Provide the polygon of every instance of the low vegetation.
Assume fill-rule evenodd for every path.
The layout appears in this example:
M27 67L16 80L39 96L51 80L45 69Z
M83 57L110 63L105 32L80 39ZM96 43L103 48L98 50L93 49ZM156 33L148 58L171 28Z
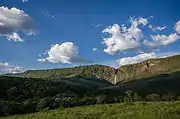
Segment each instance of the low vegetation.
M65 108L60 108L56 110L48 111L44 110L44 111L32 114L11 116L12 117L5 117L1 119L179 119L180 117L180 102L139 102L137 103L133 103L109 104L97 105L89 106L85 106L63 109Z

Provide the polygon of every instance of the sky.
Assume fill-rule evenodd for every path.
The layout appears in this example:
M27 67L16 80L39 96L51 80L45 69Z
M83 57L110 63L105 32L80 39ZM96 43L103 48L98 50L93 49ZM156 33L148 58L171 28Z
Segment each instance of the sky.
M45 0L41 1L33 0L0 0L0 74L5 73L18 73L26 70L71 67L82 65L98 64L111 66L112 67L119 67L123 65L137 63L152 58L165 57L180 54L180 13L179 8L180 4L180 0L109 0Z

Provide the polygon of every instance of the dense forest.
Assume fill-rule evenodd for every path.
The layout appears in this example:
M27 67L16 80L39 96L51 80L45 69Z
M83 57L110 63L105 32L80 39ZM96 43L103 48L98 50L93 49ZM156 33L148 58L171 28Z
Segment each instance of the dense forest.
M180 100L180 79L179 81L180 76L180 72L175 72L173 73L160 75L143 79L136 80L123 83L119 83L114 85L102 79L96 79L81 77L82 76L70 78L58 80L48 80L28 78L24 78L1 76L0 79L0 115L3 116L11 114L19 114L36 112L42 110L53 109L61 107L69 107L85 105L103 104L110 103L117 103L139 101L165 101Z

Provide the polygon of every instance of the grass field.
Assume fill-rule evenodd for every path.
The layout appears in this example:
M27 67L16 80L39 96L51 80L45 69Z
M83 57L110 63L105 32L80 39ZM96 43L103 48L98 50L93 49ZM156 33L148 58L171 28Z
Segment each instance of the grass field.
M137 102L139 103L113 104L96 105L90 106L85 106L70 108L53 110L49 111L45 111L32 114L23 115L19 115L8 117L4 117L1 119L180 119L180 102Z

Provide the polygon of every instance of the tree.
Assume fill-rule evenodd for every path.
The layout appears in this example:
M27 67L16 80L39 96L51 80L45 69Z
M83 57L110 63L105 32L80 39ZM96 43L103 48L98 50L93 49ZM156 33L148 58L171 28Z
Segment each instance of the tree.
M40 100L39 101L37 104L37 111L39 111L49 107L48 105L49 105L50 100L47 96L47 98L44 98Z
M150 95L146 96L146 100L151 101L161 101L161 96L158 94L154 93L152 94L148 94Z
M141 101L142 99L141 95L140 97L139 94L135 92L133 98L134 96L134 101Z
M177 100L178 97L176 93L170 92L166 93L168 94L163 95L163 100L168 101L173 101Z
M128 97L130 96L125 95L124 98L124 102L131 102L130 98Z
M129 102L130 102L134 101L134 97L133 92L129 90L130 91L126 91L125 93L128 98L129 98Z
M12 99L17 98L17 96L16 96L18 92L17 89L17 87L11 87L11 88L7 90L7 92L9 100L14 100Z
M100 95L96 97L96 102L97 104L101 104L105 103L106 99L107 96L105 95Z
M35 102L31 99L29 99L23 102L23 103L25 110L26 108L25 112L28 113L36 112L37 102Z

